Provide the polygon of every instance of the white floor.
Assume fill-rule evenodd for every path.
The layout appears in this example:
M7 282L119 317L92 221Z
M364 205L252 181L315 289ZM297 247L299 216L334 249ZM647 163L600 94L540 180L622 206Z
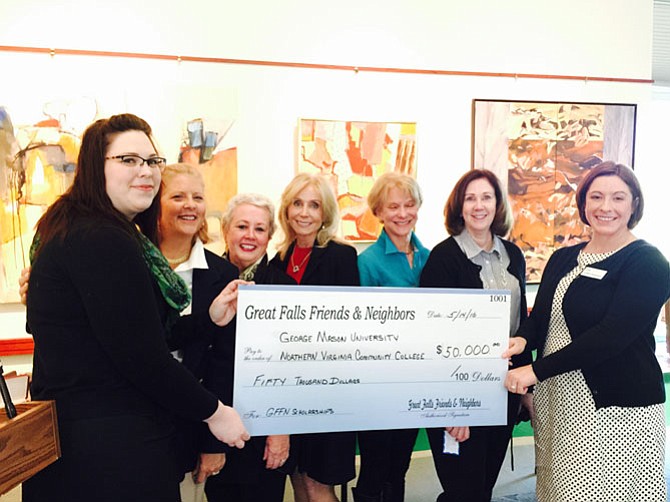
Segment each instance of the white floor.
M494 492L495 497L509 494L533 492L535 484L534 472L534 456L532 442L532 438L516 438L514 448L515 470L511 472L509 452L506 459ZM407 477L407 486L405 502L433 502L440 492L439 482L435 474L430 453L425 451L415 453ZM20 487L17 488L0 497L0 502L21 502ZM290 486L288 481L284 502L293 502L294 498ZM353 498L349 488L348 501L352 502ZM355 486L355 481L348 486Z

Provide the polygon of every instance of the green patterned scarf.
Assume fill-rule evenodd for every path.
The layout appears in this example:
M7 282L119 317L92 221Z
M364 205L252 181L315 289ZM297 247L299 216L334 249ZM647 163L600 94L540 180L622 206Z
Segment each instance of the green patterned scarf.
M239 279L247 281L253 281L257 270L259 265L264 258L260 258L262 259L253 264L248 267L239 273ZM229 254L227 251L221 256L225 259L230 262Z
M166 259L158 248L145 236L139 231L140 240L142 245L143 257L159 287L163 297L168 305L173 309L170 313L169 327L177 320L179 313L191 303L191 295L187 286L180 276L171 269Z

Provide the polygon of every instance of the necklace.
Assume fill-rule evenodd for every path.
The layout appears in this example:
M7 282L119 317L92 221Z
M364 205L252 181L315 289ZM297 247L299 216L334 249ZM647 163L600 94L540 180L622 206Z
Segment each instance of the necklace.
M293 273L297 273L300 269L305 263L308 258L310 257L312 250L311 248L309 251L298 265L296 265L294 261L295 250L294 248L294 252L291 254L290 263Z
M170 266L176 266L186 261L190 256L190 249L189 252L186 254L177 258L173 259L171 259L167 257L166 258L167 261Z

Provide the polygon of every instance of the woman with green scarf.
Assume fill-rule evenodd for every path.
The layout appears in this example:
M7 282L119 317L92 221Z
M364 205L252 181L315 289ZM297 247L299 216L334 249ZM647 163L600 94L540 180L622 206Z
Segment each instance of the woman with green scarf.
M190 329L186 322L174 324L181 309L191 301L188 290L153 243L156 236L160 172L166 161L157 154L148 123L131 113L96 121L84 132L73 187L50 207L38 223L27 303L27 321L35 341L32 399L56 401L62 458L23 484L23 500L113 501L128 500L177 501L179 476L175 445L175 417L206 422L214 436L231 446L242 447L249 437L236 412L213 396L170 354L166 341L166 330ZM236 283L229 284L209 307L210 321L225 326L235 314Z

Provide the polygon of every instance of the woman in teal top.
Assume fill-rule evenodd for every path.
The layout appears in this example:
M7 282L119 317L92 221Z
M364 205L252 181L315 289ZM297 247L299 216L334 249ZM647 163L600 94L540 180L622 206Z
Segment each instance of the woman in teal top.
M420 189L416 181L409 176L397 173L386 173L375 182L368 197L368 204L373 213L385 226L377 241L357 257L361 286L418 287L420 275L429 253L413 232L422 200ZM358 435L361 463L357 486L353 489L355 502L379 501L390 502L400 502L404 501L405 479L417 434L417 429L402 430L360 431Z

